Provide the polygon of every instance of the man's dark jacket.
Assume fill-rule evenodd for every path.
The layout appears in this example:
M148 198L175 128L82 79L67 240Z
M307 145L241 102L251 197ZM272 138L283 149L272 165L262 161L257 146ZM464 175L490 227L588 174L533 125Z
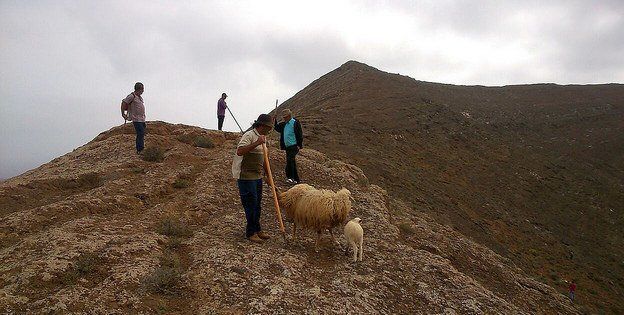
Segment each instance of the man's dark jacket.
M303 135L301 126L300 122L296 119L295 118L294 129L297 145L299 148L303 148ZM280 133L280 148L283 150L287 149L286 148L284 140L284 129L287 122L281 122L276 124L275 123L274 130Z

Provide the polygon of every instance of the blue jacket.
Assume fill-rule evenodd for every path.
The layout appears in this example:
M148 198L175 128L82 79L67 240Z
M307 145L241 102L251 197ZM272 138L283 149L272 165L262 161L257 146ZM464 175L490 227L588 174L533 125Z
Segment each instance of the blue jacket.
M294 130L297 143L298 148L303 148L303 134L300 122L296 119L295 118ZM279 122L281 123L276 123L274 126L274 130L280 133L280 148L285 151L286 147L284 141L284 128L287 122Z

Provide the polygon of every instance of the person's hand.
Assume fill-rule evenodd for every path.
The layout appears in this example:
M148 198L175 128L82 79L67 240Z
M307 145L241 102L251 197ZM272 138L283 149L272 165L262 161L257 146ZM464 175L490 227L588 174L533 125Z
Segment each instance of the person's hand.
M257 142L256 140L256 145L261 145L265 143L266 143L266 136L264 135L260 135L258 138Z

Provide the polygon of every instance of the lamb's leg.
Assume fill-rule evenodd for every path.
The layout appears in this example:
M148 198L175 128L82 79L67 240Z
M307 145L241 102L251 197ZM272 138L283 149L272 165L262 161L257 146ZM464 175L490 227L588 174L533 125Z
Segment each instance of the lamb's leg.
M353 262L357 262L358 249L356 243L353 241L352 240L351 244L353 251Z
M362 261L363 257L363 239L360 239L359 246L359 256L360 256L359 260Z

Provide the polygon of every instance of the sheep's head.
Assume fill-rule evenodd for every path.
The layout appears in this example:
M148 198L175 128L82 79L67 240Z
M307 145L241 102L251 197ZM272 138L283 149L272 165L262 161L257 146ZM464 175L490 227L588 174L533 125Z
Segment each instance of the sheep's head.
M353 197L352 199L351 194L349 190L345 188L343 188L336 193L338 195L345 195L351 200L353 200Z

